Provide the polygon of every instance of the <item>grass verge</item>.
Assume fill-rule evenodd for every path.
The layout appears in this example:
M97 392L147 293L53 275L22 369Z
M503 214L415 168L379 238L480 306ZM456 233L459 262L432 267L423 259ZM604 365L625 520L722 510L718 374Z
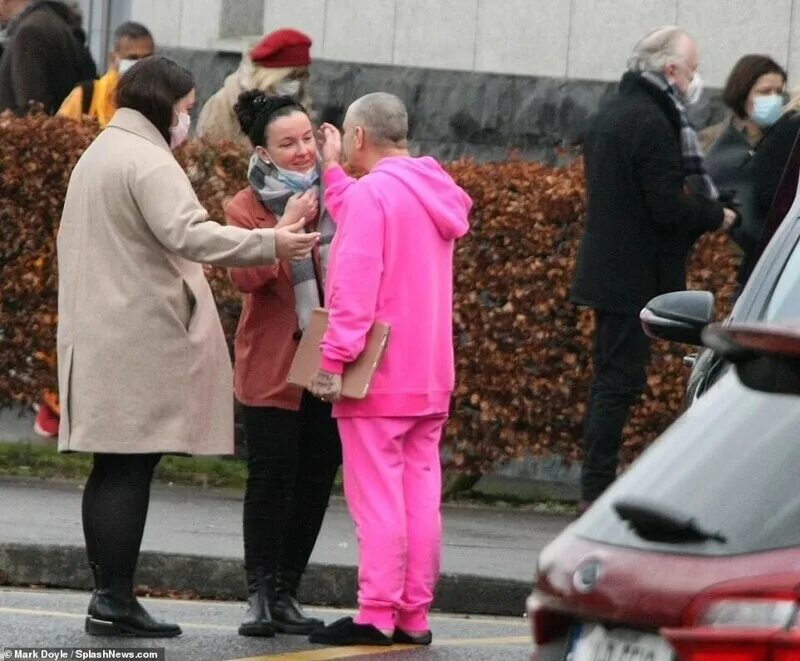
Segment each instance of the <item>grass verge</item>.
M55 445L23 442L17 443L0 442L0 475L9 476L23 476L41 479L83 480L88 476L92 463L92 455L84 453L59 454ZM204 487L244 489L247 471L245 461L233 458L167 456L162 459L155 473L155 480L159 482Z
M33 442L0 442L0 476L13 476L47 480L86 480L91 469L93 455L85 453L58 453L55 443ZM168 456L161 459L154 475L155 482L207 488L220 488L244 490L247 474L246 462L237 458ZM575 514L575 505L541 498L531 499L482 495L471 490L475 478L451 478L445 481L444 502L467 505L489 505L500 508L509 508L530 510L548 514L571 515ZM335 481L333 492L338 495L342 495L341 470Z

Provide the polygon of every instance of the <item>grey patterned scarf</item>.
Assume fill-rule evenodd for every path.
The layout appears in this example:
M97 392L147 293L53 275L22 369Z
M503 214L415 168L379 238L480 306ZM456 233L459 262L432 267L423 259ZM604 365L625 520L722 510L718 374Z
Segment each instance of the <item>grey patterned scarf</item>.
M295 309L300 330L304 330L307 326L313 309L323 305L323 296L330 246L335 230L335 225L324 204L324 192L319 184L312 186L319 198L319 220L316 228L321 234L319 246L320 273L318 273L312 256L290 262L295 299ZM250 160L248 172L248 181L266 209L280 219L284 213L287 202L294 193L286 184L276 178L276 169L253 153Z
M649 72L645 72L641 75L650 83L665 93L671 100L679 114L681 126L680 137L684 175L691 189L696 193L713 200L718 199L718 191L706 168L703 154L697 134L688 117L686 109L673 86L661 75Z

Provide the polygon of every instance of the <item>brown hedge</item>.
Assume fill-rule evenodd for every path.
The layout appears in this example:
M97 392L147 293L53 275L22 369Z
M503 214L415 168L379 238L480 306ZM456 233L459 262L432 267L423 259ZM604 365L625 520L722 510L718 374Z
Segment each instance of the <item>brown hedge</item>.
M457 355L457 390L446 440L451 463L465 472L481 472L497 462L529 451L539 455L551 451L571 460L580 457L580 429L590 375L591 315L568 304L568 293L584 209L584 184L580 162L561 169L511 159L501 163L453 162L447 168L475 201L471 234L458 245L456 260L455 338ZM0 116L0 385L0 405L33 403L47 390L55 390L54 353L57 303L54 241L69 174L77 159L96 134L97 126L80 126L68 120L34 115L21 119ZM682 362L686 347L657 344L648 379L648 391L634 411L626 431L624 458L630 460L672 420L679 409L686 375ZM196 142L184 146L178 155L202 201L214 218L222 219L222 204L245 184L246 154L233 145ZM690 285L715 291L723 302L731 297L736 256L726 237L716 235L703 238L692 256ZM239 296L228 282L224 269L213 269L210 276L228 338L232 337L239 311Z

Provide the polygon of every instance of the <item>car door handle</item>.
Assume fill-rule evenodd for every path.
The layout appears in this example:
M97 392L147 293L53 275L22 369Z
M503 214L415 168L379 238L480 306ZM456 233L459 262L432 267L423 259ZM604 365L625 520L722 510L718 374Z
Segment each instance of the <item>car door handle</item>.
M685 367L689 368L693 368L696 363L698 355L697 353L693 353L687 355L683 357L683 363Z

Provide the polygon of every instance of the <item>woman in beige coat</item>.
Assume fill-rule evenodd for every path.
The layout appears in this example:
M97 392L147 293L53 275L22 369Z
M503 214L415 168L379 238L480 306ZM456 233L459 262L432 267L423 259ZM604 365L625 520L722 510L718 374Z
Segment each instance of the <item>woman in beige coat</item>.
M58 449L94 453L94 464L83 495L83 520L88 558L96 579L85 628L90 634L159 637L180 635L179 626L153 620L133 596L133 578L146 517L151 477L162 454L228 454L232 452L233 408L231 367L220 321L201 263L229 266L251 266L307 256L319 235L297 233L303 222L284 230L228 228L210 220L171 151L186 138L195 95L192 74L167 58L153 57L141 61L120 79L117 111L109 125L84 153L71 175L58 236L59 296L58 356L62 414Z

